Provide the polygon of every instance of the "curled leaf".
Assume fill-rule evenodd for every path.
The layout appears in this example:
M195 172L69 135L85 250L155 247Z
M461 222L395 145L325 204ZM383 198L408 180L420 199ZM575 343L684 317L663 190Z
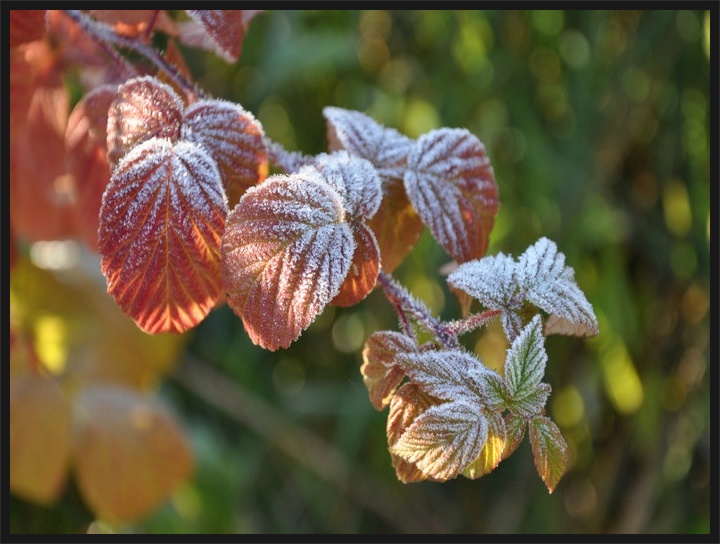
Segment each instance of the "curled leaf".
M355 247L350 268L338 294L330 302L336 306L349 307L363 300L375 287L380 267L380 254L377 242L371 229L363 223L356 223L351 226Z
M200 25L204 32L204 38L194 32L189 32L187 27L182 27L181 38L187 44L214 50L221 58L230 63L237 62L240 56L243 40L251 19L263 10L186 10L188 14Z
M487 249L489 237L499 205L498 191L493 172L483 144L467 130L443 128L429 132L418 139L408 157L404 180L408 197L425 225L429 227L433 235L448 253L460 263L482 257Z
M202 148L188 142L173 143L166 139L153 138L131 150L118 165L104 194L100 214L99 249L102 256L101 266L108 283L108 290L125 314L133 318L140 328L151 334L162 332L182 332L196 325L209 313L221 294L220 267L220 240L223 232L227 206L219 174L215 164Z
M230 307L240 316L252 341L270 350L289 346L339 292L351 266L355 245L352 230L346 219L341 195L313 169L305 169L301 173L272 176L263 183L248 190L228 217L225 234L222 241L222 276Z

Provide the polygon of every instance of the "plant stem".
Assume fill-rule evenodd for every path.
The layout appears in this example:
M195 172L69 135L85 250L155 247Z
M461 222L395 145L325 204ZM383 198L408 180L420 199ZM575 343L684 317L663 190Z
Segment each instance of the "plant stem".
M378 276L378 280L384 291L386 296L398 313L403 330L408 335L414 337L409 317L412 316L424 328L435 335L442 344L450 348L457 348L459 344L456 333L433 316L425 304L415 298L389 274L381 271Z
M154 49L136 39L123 36L116 33L110 26L95 20L78 10L65 10L64 13L74 20L86 34L101 44L107 44L132 50L141 55L163 72L177 85L184 90L191 97L196 96L201 98L205 97L205 93L186 78Z
M491 320L501 315L503 310L496 309L494 310L490 310L480 313L473 314L464 319L452 321L447 323L447 328L453 331L454 335L459 335L467 333L484 325Z

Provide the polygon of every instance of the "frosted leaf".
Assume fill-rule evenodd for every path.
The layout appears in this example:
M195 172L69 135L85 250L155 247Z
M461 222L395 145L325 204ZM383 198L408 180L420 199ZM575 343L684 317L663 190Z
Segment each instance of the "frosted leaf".
M477 358L466 352L458 350L434 350L425 352L411 353L399 353L396 360L398 365L403 369L410 379L428 393L441 399L450 400L466 397L469 383L468 369L482 364Z
M107 134L108 159L114 168L122 156L135 146L154 137L167 138L174 142L179 136L184 105L180 98L170 86L151 76L143 76L128 80L118 87L117 94L108 111Z
M538 472L550 493L554 491L557 484L567 469L568 463L568 447L558 428L552 420L543 416L537 416L528 422L529 437L531 442L535 465Z
M460 263L482 257L486 251L490 232L494 224L494 218L499 206L498 191L493 172L483 144L467 130L444 128L427 133L418 139L408 157L404 180L407 195L423 222L446 251Z
M234 207L242 194L250 187L264 180L268 173L268 160L264 142L264 135L262 127L252 114L237 104L222 100L199 100L185 109L181 134L182 138L203 145L218 165L228 197L230 207Z
M493 256L488 256L459 265L447 278L447 283L452 287L468 294L490 309L519 309L522 303L516 296L518 288L515 278L517 265L513 258L502 253Z
M385 127L361 112L329 106L323 109L323 114L327 121L327 133L330 151L344 149L356 156L369 160L378 170L383 178L388 177L402 177L402 171L397 168L404 164L414 142L394 129Z
M243 40L251 19L263 10L186 10L189 16L201 26L206 36L206 40L194 33L190 32L187 27L182 27L181 40L187 44L212 50L227 62L232 63L237 62L240 56Z
M478 458L471 463L463 470L462 475L471 479L476 479L494 470L503 458L503 453L506 443L506 433L504 420L500 414L492 411L485 411L484 413L488 426L487 438Z
M222 244L223 261L222 274L229 305L242 319L249 336L254 343L271 350L289 346L338 293L351 267L355 244L351 227L345 220L342 198L313 168L301 174L277 175L248 190L228 217Z
M102 198L98 249L102 256L101 269L107 280L108 290L126 315L132 317L140 328L151 334L162 332L182 332L198 324L213 307L221 295L220 274L220 240L228 207L216 165L202 148L188 142L173 143L166 139L153 138L136 147L123 158L115 170Z
M321 154L315 159L314 167L318 169L327 183L334 187L343 199L346 211L352 219L371 218L379 208L382 197L381 183L376 170L370 162L364 159L352 156L343 150L332 154Z
M463 402L452 402L430 407L418 416L391 448L391 452L416 465L419 470L437 480L442 481L456 477L473 461L478 457L486 441L488 429L487 421L477 407Z
M381 410L389 404L393 394L405 375L402 369L394 363L398 353L415 351L416 347L413 339L403 334L392 331L380 331L372 334L368 339L363 351L363 363L360 370L372 404L377 410Z
M404 383L391 398L387 423L388 446L392 448L415 419L430 407L440 404L438 400L434 399L421 390L418 386L412 383ZM404 483L416 482L433 478L419 470L416 466L394 453L390 449L392 464L395 469L398 479Z
M285 173L292 173L300 170L304 166L314 164L315 156L305 155L297 151L288 151L279 143L266 138L265 144L270 160Z
M518 283L527 300L548 313L555 315L577 326L576 330L586 336L598 335L598 324L592 307L574 280L574 272L572 268L565 266L565 256L558 251L555 243L543 237L521 255L518 264ZM555 330L569 331L568 327L555 326Z

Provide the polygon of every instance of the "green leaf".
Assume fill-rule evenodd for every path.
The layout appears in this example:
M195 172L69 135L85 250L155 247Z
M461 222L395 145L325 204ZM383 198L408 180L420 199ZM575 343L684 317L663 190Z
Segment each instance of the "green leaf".
M544 338L542 334L542 324L540 315L536 315L515 339L508 353L505 364L505 379L509 396L507 406L512 412L528 417L540 412L544 406L549 392L549 386L540 382L544 374L547 358L547 354L544 347Z
M529 421L529 435L537 471L544 482L550 493L552 493L567 469L568 463L568 450L567 445L558 428L553 421L544 416L537 416Z

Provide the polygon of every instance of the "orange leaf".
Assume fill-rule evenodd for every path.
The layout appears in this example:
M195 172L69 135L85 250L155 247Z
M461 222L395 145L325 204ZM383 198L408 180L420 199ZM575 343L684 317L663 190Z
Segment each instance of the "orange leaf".
M402 182L399 178L383 179L383 194L382 203L377 213L367 222L375 234L380 250L383 271L389 273L395 270L419 240L425 227L409 201Z
M146 32L149 22L155 17L154 24L154 28L158 28L172 34L176 32L173 21L169 17L165 10L89 10L93 17L97 20L111 25L117 33L131 37L135 37Z
M262 127L252 114L236 104L221 100L201 100L191 105L185 110L181 136L190 141L203 145L217 163L227 193L230 208L234 207L242 194L250 187L264 180L268 172L268 160L264 140L264 133Z
M45 33L46 25L45 16L47 10L10 10L9 19L9 46L14 47L23 43L41 39Z
M498 191L492 168L482 143L467 130L444 128L432 131L420 137L409 156L404 181L408 197L423 221L430 229L433 235L448 253L460 263L482 257L486 252L490 233L494 224L494 218L499 206Z
M228 217L222 244L222 275L229 306L240 316L252 341L270 350L289 346L337 294L351 266L355 246L351 227L346 223L342 198L335 189L326 183L314 168L305 168L299 174L272 176L263 183L248 190Z
M221 295L219 249L227 207L220 176L214 163L202 148L186 141L173 145L169 140L153 138L135 148L119 163L104 194L100 215L99 248L102 257L101 268L108 281L108 290L125 314L133 318L140 328L151 334L162 332L183 332L195 326L207 315Z
M35 502L46 504L53 502L63 490L69 466L71 450L71 417L70 408L58 384L52 378L44 378L36 374L27 374L13 377L10 384L10 487L13 492Z
M363 353L363 363L360 370L372 404L377 410L381 410L390 403L393 394L405 375L403 370L395 364L395 357L400 352L411 352L417 350L414 341L409 337L395 331L380 331L372 334L367 341Z
M193 462L191 452L178 424L159 404L129 389L109 386L93 386L82 389L76 396L74 407L75 438L74 443L74 468L81 494L96 516L109 521L119 522L135 520L152 512L181 484L191 475Z
M503 453L506 443L506 433L504 421L502 417L499 413L491 411L484 411L484 415L488 423L488 430L487 439L477 459L471 463L463 470L462 475L470 479L476 479L491 472L496 468L503 458Z
M113 168L123 156L136 146L154 137L167 138L174 142L179 136L184 104L175 91L168 85L151 76L144 76L129 80L118 87L117 94L111 105L108 113L107 138L108 158Z
M373 232L363 223L352 224L353 237L356 244L351 266L338 294L330 303L342 307L349 307L363 300L375 288L380 266L380 255L378 245Z
M99 213L103 193L110 179L110 171L107 159L106 138L107 113L116 91L115 86L105 85L94 90L83 97L71 113L65 135L67 172L71 177L74 193L75 228L76 236L84 241L93 251L97 251L98 243Z

